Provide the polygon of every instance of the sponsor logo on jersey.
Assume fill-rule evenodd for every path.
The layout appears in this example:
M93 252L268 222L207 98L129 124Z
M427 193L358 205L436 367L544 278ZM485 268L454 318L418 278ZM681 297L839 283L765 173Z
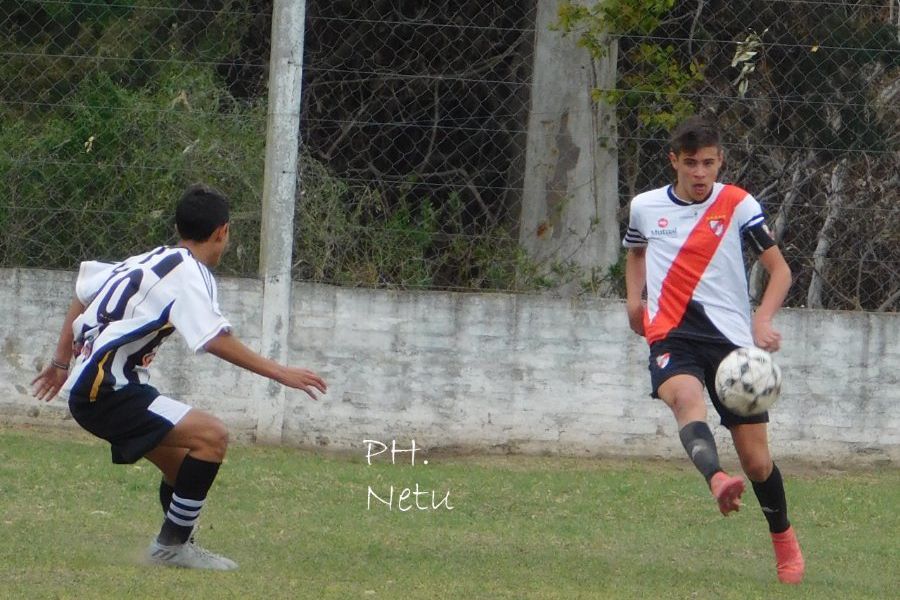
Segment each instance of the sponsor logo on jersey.
M660 219L659 223L660 227L655 229L650 230L651 236L656 237L675 237L677 234L677 227L667 228L661 225L664 221L665 225L669 224L666 219Z
M663 354L656 357L657 366L661 369L665 369L669 363L670 359L670 353L667 352Z
M662 217L658 220L658 224L657 222L659 228L664 229L668 226L669 222L667 218L666 217Z

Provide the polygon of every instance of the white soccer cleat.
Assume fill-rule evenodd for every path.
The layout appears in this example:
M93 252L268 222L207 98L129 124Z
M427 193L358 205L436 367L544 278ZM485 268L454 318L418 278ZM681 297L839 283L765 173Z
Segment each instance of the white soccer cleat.
M169 546L161 544L155 539L148 550L148 560L151 564L164 566L225 571L237 569L238 565L234 561L205 549L191 540L183 544Z

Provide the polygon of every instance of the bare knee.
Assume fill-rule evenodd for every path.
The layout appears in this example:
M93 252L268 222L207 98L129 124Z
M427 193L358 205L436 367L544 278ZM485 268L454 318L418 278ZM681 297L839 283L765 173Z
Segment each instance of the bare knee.
M766 424L744 424L732 426L731 432L740 461L743 470L751 481L762 482L768 479L773 469L773 464L768 446Z
M702 399L698 399L697 395L689 391L678 391L671 400L672 409L678 412L683 412L693 410L699 406L703 406Z
M706 405L704 400L702 383L696 378L691 375L678 374L665 381L659 388L658 395L671 409L680 427L690 422L706 420Z
M767 454L764 456L741 457L741 464L744 472L751 481L762 482L768 479L772 471L773 464L771 459Z
M680 426L693 421L706 421L706 407L702 396L699 396L691 390L679 390L670 397L667 403L670 407Z
M224 423L217 418L207 413L198 411L192 411L180 426L184 428L184 447L189 448L189 454L195 458L210 462L222 462L225 456L229 439L228 431Z
M222 421L214 417L211 417L199 436L200 446L195 453L193 449L191 453L198 458L202 458L201 454L207 458L203 458L212 462L222 462L225 456L229 440L229 434L227 429Z
M195 458L211 462L222 462L227 449L229 438L228 430L222 421L210 414L203 411L191 409L164 438L160 445L169 448L187 449L189 454Z

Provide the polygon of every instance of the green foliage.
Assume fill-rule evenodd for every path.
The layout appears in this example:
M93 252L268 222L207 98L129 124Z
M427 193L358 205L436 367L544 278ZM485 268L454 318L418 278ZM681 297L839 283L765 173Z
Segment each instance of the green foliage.
M216 9L199 11L189 3L172 3L164 8L148 0L53 2L4 1L2 13L11 17L0 25L0 47L10 58L0 65L0 80L14 82L6 102L0 106L0 143L7 151L0 162L0 266L73 268L84 258L118 259L156 245L174 241L171 212L185 185L200 180L221 188L232 198L232 248L220 268L225 274L252 275L257 271L266 116L264 99L236 101L219 74L220 63L239 53L242 36L252 24L242 17L248 3L235 0L216 3ZM294 274L303 279L348 285L512 289L540 284L513 234L499 225L488 231L472 227L459 193L430 197L414 191L413 181L399 199L365 186L351 186L331 174L323 164L303 156L301 192L297 203Z
M22 2L23 9L31 11L38 10L43 10L51 21L59 28L64 28L74 24L79 24L83 22L103 24L111 17L124 14L137 4L134 0L127 1L113 0L82 0L76 3L60 2Z
M227 10L203 11L164 8L147 1L117 2L4 2L3 11L11 17L0 25L4 32L0 46L11 58L0 66L0 80L14 82L0 111L0 143L7 150L0 164L0 175L6 185L0 189L0 265L71 268L84 258L116 259L173 239L172 208L183 188L194 181L204 181L225 189L232 198L235 250L226 256L225 272L255 273L258 253L259 188L262 179L265 115L263 104L234 102L216 72L216 61L230 51L244 26L236 13Z
M624 249L620 251L617 262L609 267L603 277L594 277L592 280L592 286L585 291L595 291L599 289L604 289L609 294L623 298L626 296L625 274L625 264L627 252Z
M260 106L234 110L224 101L222 89L208 68L173 65L160 72L155 86L132 90L115 83L107 73L99 72L86 77L70 94L66 105L38 120L17 119L4 113L0 144L15 149L11 158L0 165L0 174L7 185L0 190L4 227L0 229L0 264L70 268L87 257L121 258L147 247L172 241L173 228L170 218L174 204L186 184L203 180L229 191L235 216L235 250L226 259L226 271L244 273L255 271L258 232L259 190L262 172L264 112ZM247 227L240 221L250 219Z
M555 26L565 32L580 31L579 43L593 52L595 56L602 56L606 51L607 45L604 38L610 33L620 33L649 34L661 24L662 18L675 4L674 0L600 0L590 7L565 0L559 4L558 12L559 20Z
M210 65L235 51L243 31L249 26L240 14L228 10L233 2L224 2L220 10L197 11L186 4L186 10L176 6L164 7L151 0L133 0L129 2L114 0L71 3L16 1L5 0L1 14L11 16L0 25L0 49L8 52L8 59L0 64L0 81L19 83L7 90L11 104L23 118L42 119L55 103L65 103L86 78L98 73L106 73L115 84L132 89L153 84L161 73L175 62L189 60Z
M475 236L467 233L465 207L459 194L450 194L446 200L418 196L409 191L391 204L377 191L367 186L351 186L336 176L322 163L304 153L301 157L301 191L296 205L294 252L294 274L298 279L342 284L381 287L438 287L456 289L532 289L550 285L508 230L500 227Z
M594 99L618 107L621 118L627 112L636 113L641 137L667 131L696 109L687 94L704 81L702 66L693 61L683 64L674 46L645 41L629 46L626 57L632 66L620 76L615 90L595 89L592 93ZM663 17L674 7L674 0L601 0L590 7L565 1L560 5L556 27L565 33L577 35L578 43L589 50L596 59L606 56L612 37L648 35L661 26Z
M633 59L637 67L622 75L620 79L621 88L613 90L593 90L594 99L623 107L636 113L639 126L650 131L668 132L681 121L695 111L694 103L685 93L704 81L701 67L693 61L685 67L679 63L676 49L669 45L641 43L633 51Z
M87 257L114 260L174 239L170 213L185 185L200 180L221 188L232 198L232 248L220 268L225 274L254 275L257 270L266 117L265 98L235 100L220 72L231 57L240 55L242 37L251 25L246 17L247 1L223 0L202 11L187 1L160 6L148 0L68 2L2 1L2 14L11 16L0 24L0 47L10 59L0 64L0 80L11 82L0 110L0 143L6 151L0 161L0 265L72 269ZM443 186L439 193L424 192L412 176L401 191L348 183L305 154L301 161L301 193L297 202L294 275L302 279L348 285L520 290L539 289L573 277L572 264L539 265L530 260L519 245L514 225L504 218L492 225L474 221L463 197L466 189Z
M431 274L426 263L426 252L438 229L433 207L426 201L417 209L407 202L389 208L378 192L365 187L354 188L332 175L324 165L305 155L301 159L301 192L297 202L295 246L295 272L300 279L355 285L376 286L390 284L402 286L428 286L431 282Z

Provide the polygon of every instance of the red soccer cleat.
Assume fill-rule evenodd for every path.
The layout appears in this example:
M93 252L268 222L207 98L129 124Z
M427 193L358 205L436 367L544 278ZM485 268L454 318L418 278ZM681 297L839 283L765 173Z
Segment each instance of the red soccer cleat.
M745 489L745 485L741 477L734 476L730 476L721 471L713 476L710 482L710 488L714 497L717 501L721 513L726 516L731 512L739 510L741 505L740 498Z
M792 526L783 532L771 534L776 560L778 578L782 583L791 584L797 584L802 581L805 571L805 564L796 534Z

